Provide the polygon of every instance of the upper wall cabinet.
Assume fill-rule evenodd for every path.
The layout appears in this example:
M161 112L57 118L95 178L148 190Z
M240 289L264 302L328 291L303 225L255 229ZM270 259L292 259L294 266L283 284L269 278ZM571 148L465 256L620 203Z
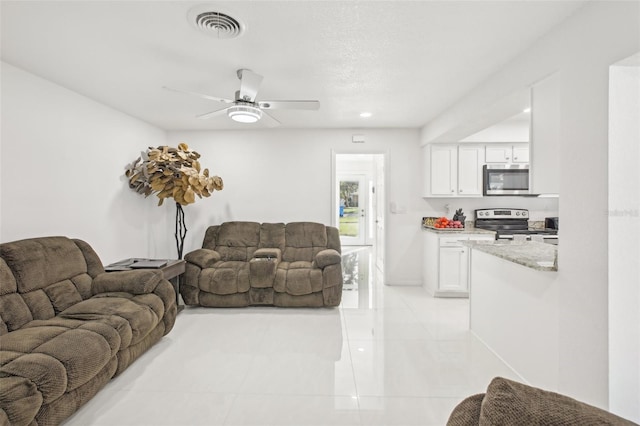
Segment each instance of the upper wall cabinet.
M484 156L483 146L467 145L427 145L423 148L423 197L482 197L482 167Z
M559 194L559 132L560 126L559 83L557 74L553 74L532 87L531 147L531 188L533 193L542 194Z
M487 145L485 149L485 163L491 163L509 164L511 163L520 164L529 162L529 143L523 143L521 144L497 144Z

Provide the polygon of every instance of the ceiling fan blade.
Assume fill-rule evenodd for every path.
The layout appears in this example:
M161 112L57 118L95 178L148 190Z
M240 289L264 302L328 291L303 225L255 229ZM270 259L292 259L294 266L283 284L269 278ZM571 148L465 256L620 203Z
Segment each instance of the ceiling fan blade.
M290 101L285 100L281 101L261 101L256 104L262 109L290 109L313 110L318 110L320 107L320 102L316 100L296 100Z
M267 127L276 127L281 125L281 122L276 119L272 116L264 111L262 111L262 117L261 119Z
M223 109L214 111L196 116L196 118L201 119L208 119L217 116L226 115L226 113L229 108L225 108Z
M239 99L251 102L254 102L256 96L261 83L264 77L246 69L241 69L237 72L241 82L239 94Z
M163 86L164 89L177 92L191 95L199 97L205 99L216 101L224 103L233 103L234 101L229 99L216 97L200 93L182 90L169 87Z

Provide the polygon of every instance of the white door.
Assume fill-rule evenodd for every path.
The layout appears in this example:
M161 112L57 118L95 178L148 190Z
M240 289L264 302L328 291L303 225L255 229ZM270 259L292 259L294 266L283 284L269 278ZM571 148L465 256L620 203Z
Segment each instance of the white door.
M365 245L367 241L367 235L368 231L367 222L369 206L369 199L368 195L369 183L364 174L360 175L338 175L337 184L338 186L337 191L339 198L338 226L342 245Z

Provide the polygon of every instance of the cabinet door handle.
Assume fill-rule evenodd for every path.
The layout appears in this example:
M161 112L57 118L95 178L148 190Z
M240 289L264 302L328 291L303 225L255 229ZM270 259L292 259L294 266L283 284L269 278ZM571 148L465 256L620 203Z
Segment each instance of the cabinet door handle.
M463 190L461 189L459 189L459 192L463 192Z
M456 191L453 189L451 189L451 192L453 193Z
M519 158L516 156L515 155L514 160L517 160Z

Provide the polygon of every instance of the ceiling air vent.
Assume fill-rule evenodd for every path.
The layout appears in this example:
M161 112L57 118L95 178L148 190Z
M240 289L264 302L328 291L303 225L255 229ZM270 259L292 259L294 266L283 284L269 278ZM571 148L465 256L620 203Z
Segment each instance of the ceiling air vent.
M197 29L220 39L230 39L238 37L244 32L244 26L238 20L227 14L217 11L206 10L211 7L206 7L198 6L190 11L188 16L189 20Z

